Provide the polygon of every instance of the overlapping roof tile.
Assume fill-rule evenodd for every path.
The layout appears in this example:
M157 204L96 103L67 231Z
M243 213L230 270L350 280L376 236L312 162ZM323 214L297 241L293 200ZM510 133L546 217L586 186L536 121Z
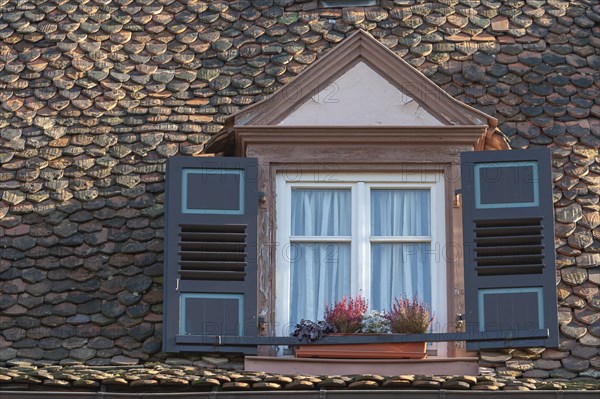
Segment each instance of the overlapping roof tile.
M334 390L412 390L433 389L487 391L521 391L579 389L583 390L598 389L598 383L587 381L572 383L542 380L533 378L517 379L511 376L497 377L488 375L476 376L453 376L407 375L385 376L370 374L361 374L350 376L333 375L329 376L297 375L284 375L259 372L246 372L194 366L190 361L188 365L157 363L149 363L144 366L124 365L133 359L115 357L115 364L125 362L121 365L96 367L79 365L39 367L26 362L18 361L9 362L11 367L0 368L0 387L8 389L20 389L51 390L58 387L63 388L94 390L109 392L134 392L152 387L153 392L174 391L182 392L231 391L295 391ZM112 344L110 340L93 338L89 346L101 350L109 350ZM78 355L82 360L90 356L89 349L79 348ZM529 368L527 362L520 363L513 361L512 368ZM60 357L60 351L52 353ZM79 345L74 339L72 345ZM82 324L88 320L79 320ZM547 360L545 366L551 366Z
M590 314L600 309L598 295L600 254L599 214L600 176L600 5L594 0L532 0L499 2L494 0L383 0L379 6L323 9L310 0L201 1L193 0L0 0L0 265L2 322L11 320L0 336L1 361L22 357L52 361L77 356L102 365L120 354L147 360L160 350L160 341L150 333L161 321L162 210L165 156L200 154L204 142L222 129L225 116L268 95L284 85L355 30L364 29L458 99L496 117L514 149L548 145L553 151L560 309L563 340L560 351L537 356L537 361L554 361L554 375L567 378L600 376L598 355L590 359L584 348L600 346L600 331ZM79 316L89 317L90 334L115 341L114 347L76 351ZM153 281L140 292L123 284L132 276L146 276ZM520 373L526 376L551 376L548 363ZM30 339L41 339L41 326L52 327L54 336L32 347ZM80 288L80 295L67 292L74 284ZM581 362L591 365L582 371Z

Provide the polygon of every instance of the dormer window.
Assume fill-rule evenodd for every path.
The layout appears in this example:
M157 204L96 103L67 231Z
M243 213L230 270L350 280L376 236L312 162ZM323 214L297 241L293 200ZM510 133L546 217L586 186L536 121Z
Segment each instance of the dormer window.
M208 350L258 352L256 341L244 338L234 349L221 344L221 336L288 335L292 324L302 318L321 319L324 305L347 295L364 295L374 310L389 309L392 298L417 294L432 306L437 317L432 332L452 331L457 314L464 314L469 329L476 325L479 332L535 330L537 339L515 342L513 346L556 346L558 342L552 238L552 211L549 155L515 151L479 152L484 149L508 149L507 143L494 135L497 120L454 99L367 33L360 30L312 65L279 92L229 117L226 130L206 143L208 150L226 157L198 157L180 161L170 160L168 167L168 217L165 292L166 299L165 348L169 351ZM438 356L460 356L466 354L452 345L440 343L432 347ZM473 349L503 347L504 340L471 342ZM539 179L540 187L524 184ZM463 204L455 197L462 188ZM548 329L547 338L537 331ZM474 190L479 202L473 205Z

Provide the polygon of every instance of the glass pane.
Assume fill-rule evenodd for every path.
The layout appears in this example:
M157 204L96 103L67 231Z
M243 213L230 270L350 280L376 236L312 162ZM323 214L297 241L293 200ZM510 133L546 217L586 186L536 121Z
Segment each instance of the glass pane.
M292 245L291 258L291 292L290 299L291 305L290 318L291 328L302 319L315 321L323 319L325 304L330 304L350 294L350 244L324 243L296 243Z
M384 190L371 190L371 228L372 236L430 236L430 194L429 190L396 190L386 189Z
M291 225L292 235L297 236L351 236L351 199L350 190L292 189L292 202Z
M400 298L403 294L411 298L414 294L431 305L431 282L430 243L405 243L403 244L372 244L372 272L371 295L371 308L379 310L390 310L393 297Z

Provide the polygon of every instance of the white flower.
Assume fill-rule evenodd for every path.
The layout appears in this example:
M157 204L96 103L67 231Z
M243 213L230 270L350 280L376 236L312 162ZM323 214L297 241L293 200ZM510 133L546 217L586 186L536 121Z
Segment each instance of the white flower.
M366 315L365 314L360 332L365 333L377 333L381 334L390 333L390 326L389 321L385 317L385 313L373 310Z

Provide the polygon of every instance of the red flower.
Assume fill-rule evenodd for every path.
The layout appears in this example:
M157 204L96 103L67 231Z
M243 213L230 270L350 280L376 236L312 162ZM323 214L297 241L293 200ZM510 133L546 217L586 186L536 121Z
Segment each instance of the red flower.
M351 296L349 301L345 296L339 301L334 304L333 308L330 308L326 303L325 312L325 320L328 324L335 325L338 333L355 333L360 330L364 316L368 308L368 303L363 297L359 295L354 300Z

